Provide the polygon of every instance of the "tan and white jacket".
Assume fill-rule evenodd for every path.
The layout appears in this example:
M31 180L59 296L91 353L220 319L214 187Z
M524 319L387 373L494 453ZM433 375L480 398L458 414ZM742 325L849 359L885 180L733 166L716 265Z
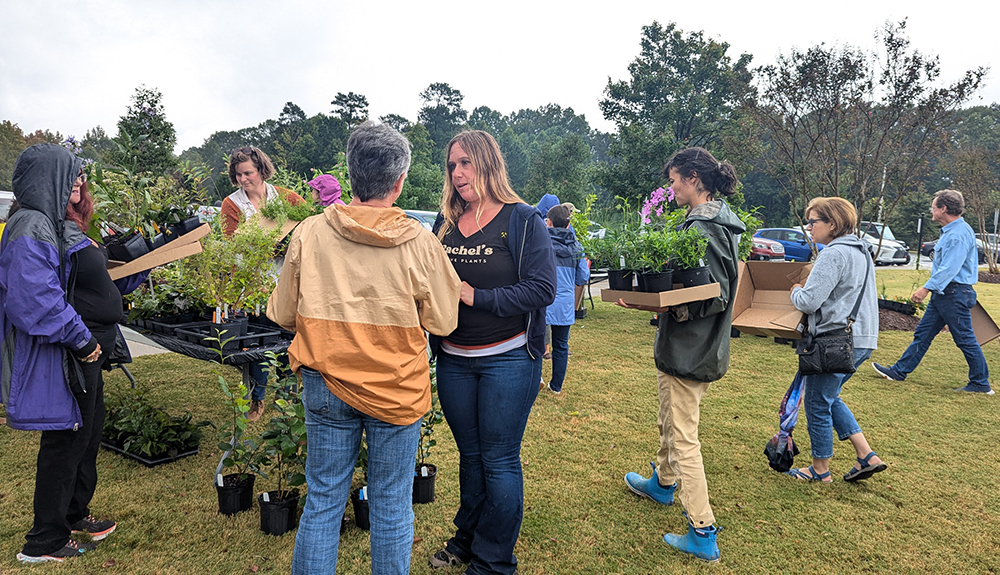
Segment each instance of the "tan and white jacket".
M330 205L322 214L305 219L293 232L279 281L268 302L267 316L286 329L297 332L288 350L292 371L305 365L323 374L328 389L347 404L372 417L395 425L411 425L430 410L429 368L425 330L444 337L457 327L461 282L438 239L400 209L359 206Z

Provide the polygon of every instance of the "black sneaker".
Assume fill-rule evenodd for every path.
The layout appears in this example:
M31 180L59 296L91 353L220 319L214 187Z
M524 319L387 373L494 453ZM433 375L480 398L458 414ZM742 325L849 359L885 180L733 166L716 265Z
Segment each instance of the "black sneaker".
M72 533L88 533L93 541L98 541L102 540L116 529L116 522L109 520L98 520L91 514L71 526Z
M20 553L17 554L17 558L20 562L25 563L63 562L67 559L80 556L85 552L95 550L98 544L94 543L84 543L71 539L62 548L52 553L38 556L31 556Z

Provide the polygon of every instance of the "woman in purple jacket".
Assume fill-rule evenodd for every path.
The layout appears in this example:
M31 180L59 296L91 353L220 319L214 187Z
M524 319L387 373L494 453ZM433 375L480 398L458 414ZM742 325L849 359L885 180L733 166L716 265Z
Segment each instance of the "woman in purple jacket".
M96 459L105 416L101 367L114 344L122 311L121 295L142 283L145 273L113 282L106 271L107 255L85 235L93 209L80 159L59 145L39 144L24 151L18 158L13 175L13 190L20 208L10 217L0 242L0 348L3 400L7 406L8 424L16 429L41 431L34 499L34 524L17 559L27 563L65 561L97 546L71 539L71 532L86 532L97 542L116 529L115 522L95 519L87 509L97 483Z

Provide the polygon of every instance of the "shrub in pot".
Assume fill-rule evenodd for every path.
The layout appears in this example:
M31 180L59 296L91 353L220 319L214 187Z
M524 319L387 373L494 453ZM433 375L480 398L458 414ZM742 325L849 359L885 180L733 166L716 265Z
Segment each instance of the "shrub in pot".
M436 363L431 363L431 408L421 421L420 435L417 452L416 465L414 474L413 495L412 501L419 504L434 502L435 495L436 466L427 462L426 459L430 452L436 445L436 440L433 436L435 425L444 421L444 414L440 407L437 394L436 375Z
M670 260L674 270L674 283L680 283L685 287L692 287L709 283L711 279L709 269L704 263L704 258L709 241L698 228L691 227L675 232L672 254Z
M283 387L283 382L272 386L276 396L275 405L276 414L267 424L261 436L264 449L260 473L271 480L276 489L258 494L258 501L261 511L260 529L268 534L279 536L297 527L297 511L300 498L299 490L291 488L305 484L304 468L306 457L306 430L303 404L297 389ZM277 360L272 353L271 370L277 369Z
M672 270L667 267L669 258L673 252L673 244L675 240L676 233L662 230L651 230L641 237L641 252L639 257L643 270L638 279L639 291L656 293L672 289Z
M246 418L251 406L246 386L241 382L232 390L220 372L218 379L224 394L228 420L221 428L218 435L218 448L224 453L216 471L215 483L219 500L219 512L225 515L232 515L252 508L255 478L263 460L262 446L257 437L248 432L249 423ZM234 471L226 475L220 473L226 468Z
M214 310L212 322L216 324L216 332L226 332L222 339L245 335L245 318L239 319L236 314L239 310L254 311L250 302L258 302L272 292L276 284L277 274L272 262L281 229L265 229L258 225L240 225L232 237L224 237L219 223L215 221L211 233L202 240L203 251L178 262L180 271L193 291L202 295L204 303Z

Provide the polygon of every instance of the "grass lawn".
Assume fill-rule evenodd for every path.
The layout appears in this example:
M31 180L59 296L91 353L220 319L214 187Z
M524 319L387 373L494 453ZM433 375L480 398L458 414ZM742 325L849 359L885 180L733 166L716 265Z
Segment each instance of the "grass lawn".
M965 360L946 333L939 336L922 364L905 383L886 382L865 366L842 392L874 448L890 469L854 486L839 479L855 459L848 443L835 442L834 484L820 485L796 481L769 469L761 449L777 428L777 407L797 365L792 349L762 338L744 336L733 341L730 373L711 387L702 405L701 436L710 494L720 527L721 565L710 565L680 555L660 540L664 533L686 530L679 506L666 508L630 494L622 481L628 470L648 474L658 443L656 428L657 398L649 314L600 304L572 329L569 376L560 397L543 390L536 402L524 441L525 515L517 550L521 573L650 573L662 571L763 572L887 572L1000 573L1000 454L1000 398L951 392L966 381ZM0 573L40 572L207 573L288 572L295 534L277 538L260 533L258 509L229 518L219 515L212 478L219 455L209 432L198 455L151 470L102 450L97 461L102 476L91 509L118 520L119 528L94 552L57 567L22 567L14 559L32 522L31 508L38 434L0 428ZM210 365L174 354L137 358L131 370L150 399L177 414L190 410L196 420L222 421L221 394ZM437 502L417 507L412 572L430 573L425 560L449 538L458 499L457 452L447 426L441 426L432 462L438 465ZM369 572L368 534L353 528L341 538L339 573ZM889 296L911 294L919 273L879 268L876 278ZM884 331L873 359L889 364L901 354L913 334ZM978 284L981 301L994 317L1000 318L1000 285ZM803 416L795 436L803 452L795 462L808 465L809 442ZM107 377L107 395L121 393L129 386L120 371ZM993 342L984 348L989 365L1000 370L1000 344Z

